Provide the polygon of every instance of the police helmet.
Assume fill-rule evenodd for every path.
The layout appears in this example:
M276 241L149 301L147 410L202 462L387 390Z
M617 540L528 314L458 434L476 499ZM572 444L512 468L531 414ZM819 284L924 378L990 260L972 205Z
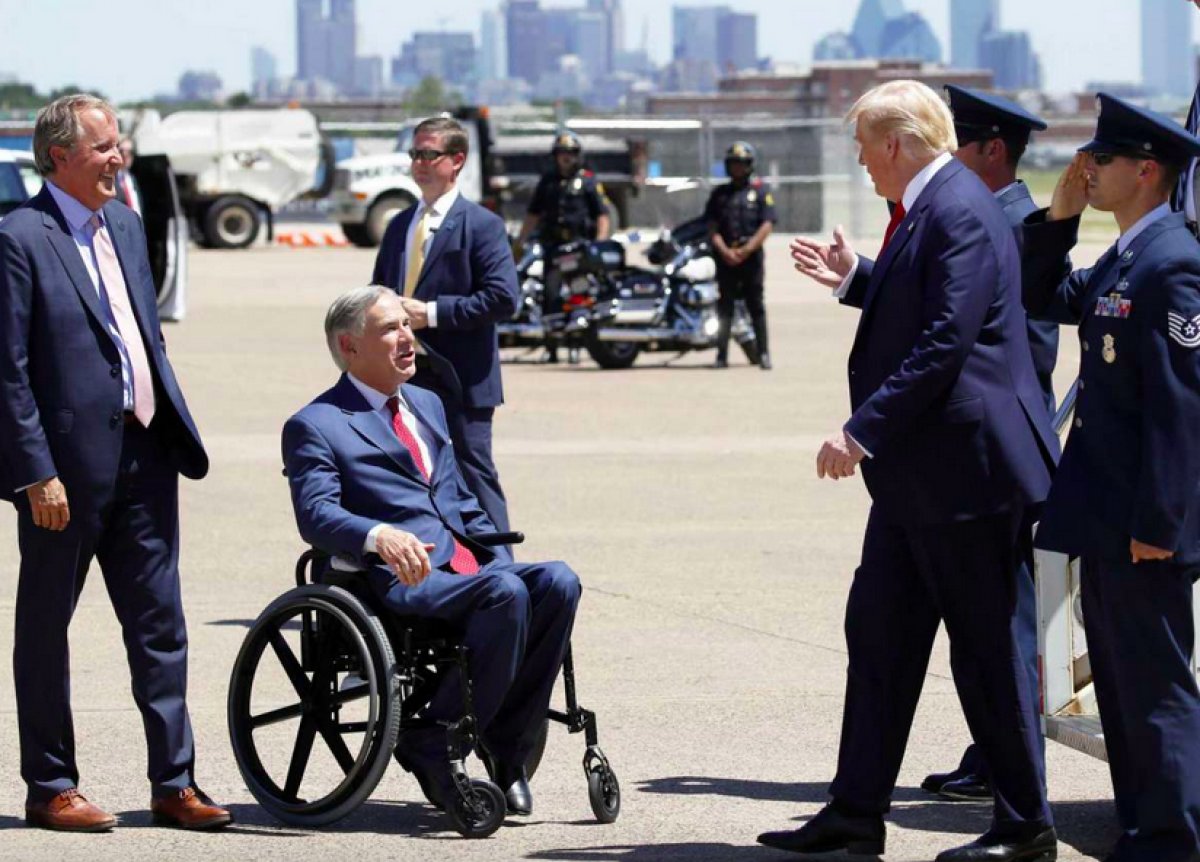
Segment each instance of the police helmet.
M752 168L755 158L755 151L752 145L743 141L735 141L727 150L725 156L725 162L739 162L744 163Z
M577 155L581 153L582 147L579 137L573 132L564 130L557 134L552 145L551 153L555 155L561 152L573 153Z

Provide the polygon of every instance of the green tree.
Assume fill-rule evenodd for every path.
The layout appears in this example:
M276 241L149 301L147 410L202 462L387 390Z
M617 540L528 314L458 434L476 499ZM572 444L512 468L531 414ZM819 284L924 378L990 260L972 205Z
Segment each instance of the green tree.
M241 108L246 107L252 104L253 100L250 94L243 91L231 95L226 101L226 107L231 108Z
M408 92L404 101L404 108L413 115L427 115L450 110L461 105L462 100L460 92L447 90L440 78L434 76L427 76L421 80L419 84Z

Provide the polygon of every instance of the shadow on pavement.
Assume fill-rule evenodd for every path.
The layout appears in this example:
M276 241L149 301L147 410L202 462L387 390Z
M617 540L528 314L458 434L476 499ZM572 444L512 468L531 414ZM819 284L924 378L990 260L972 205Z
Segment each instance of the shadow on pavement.
M897 787L893 797L896 804L886 817L887 821L905 829L964 835L967 839L982 834L990 825L992 810L991 803L968 803L939 800L916 787ZM678 776L639 782L637 789L642 792L665 794L730 796L747 799L801 803L821 805L828 801L828 782L772 782L746 779L691 776ZM1110 799L1052 803L1052 809L1060 841L1085 855L1102 856L1112 847L1120 833ZM657 858L652 856L606 856L594 858L631 860ZM792 818L799 822L807 821L811 814ZM593 858L586 856L543 858L582 859Z
M560 860L564 862L671 862L675 860L690 862L738 862L742 860L756 860L760 862L770 858L773 851L757 845L749 846L737 846L721 843L698 842L694 843L671 843L634 846L606 846L576 849L551 849L528 854L523 858L534 860ZM871 862L872 857L855 856L851 858ZM783 855L775 851L777 857Z

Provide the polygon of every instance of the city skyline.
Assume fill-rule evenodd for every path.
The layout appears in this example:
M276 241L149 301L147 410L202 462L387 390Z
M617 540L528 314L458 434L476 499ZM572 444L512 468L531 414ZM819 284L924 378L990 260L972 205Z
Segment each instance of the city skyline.
M53 4L28 4L15 0L0 0L0 19L7 23L0 36L0 72L45 90L73 83L97 87L114 99L126 101L172 91L184 70L213 70L223 79L227 93L250 89L250 47L260 45L272 54L281 76L296 73L294 0L262 0L252 6L230 0L210 0L202 7L127 0L122 32L133 34L137 44L109 54L102 63L87 50L94 31L82 0L58 0ZM1029 30L1034 49L1043 57L1045 89L1055 92L1075 91L1091 80L1141 82L1140 5L1126 0L1063 0L1050 6L1037 0L1001 0L1001 27ZM857 2L834 4L821 0L725 0L733 12L758 14L759 55L808 68L815 40L834 30L851 30ZM482 12L499 9L499 0L443 0L435 8L406 9L401 16L389 0L357 0L359 55L381 55L387 62L416 31L468 31L478 36ZM639 50L645 32L651 58L660 65L669 61L672 53L671 4L650 0L623 0L626 49ZM925 15L949 60L949 0L903 0L904 9ZM584 1L545 3L550 7L585 6ZM1197 13L1181 0L1173 0L1187 7L1194 31ZM674 5L701 5L693 1Z

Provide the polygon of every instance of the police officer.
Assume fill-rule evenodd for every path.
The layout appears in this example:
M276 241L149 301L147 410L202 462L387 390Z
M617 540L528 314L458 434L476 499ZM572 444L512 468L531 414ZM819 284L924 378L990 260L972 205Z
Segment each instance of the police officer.
M1049 209L1026 219L1023 290L1030 312L1078 325L1082 352L1075 417L1035 541L1036 546L1080 557L1083 618L1122 835L1109 862L1193 862L1200 857L1200 695L1190 662L1194 644L1192 607L1193 583L1200 573L1200 315L1200 249L1180 213L1172 213L1167 200L1189 158L1200 155L1200 140L1166 118L1100 93L1097 130L1059 180ZM1064 253L1075 243L1082 211L1087 206L1114 214L1121 236L1092 268L1073 272L1062 265Z
M946 85L958 143L955 157L970 169L990 188L1020 240L1023 220L1037 210L1027 187L1015 176L1032 132L1046 130L1046 123L1013 102L991 94L952 85ZM1025 548L1017 582L1017 601L1013 624L1014 635L1024 664L1032 702L1040 703L1040 680L1038 670L1036 589L1032 573L1032 549ZM956 770L926 776L921 787L951 800L972 800L991 797L990 773L978 746L973 743L965 752ZM1026 327L1036 374L1050 413L1054 412L1055 400L1052 388L1052 374L1056 363L1059 324L1029 319Z
M556 247L578 239L605 240L610 235L609 204L603 188L590 171L583 169L581 160L582 146L578 136L568 130L556 135L551 151L556 167L542 175L531 200L518 239L518 244L524 244L535 229L539 229L544 251L545 268L544 315L561 312L561 275L549 265ZM557 362L557 343L548 336L545 343L548 362Z
M770 370L772 366L769 354L764 299L764 254L762 248L773 227L776 217L773 197L768 187L753 174L755 153L750 144L738 140L726 151L725 166L730 183L714 188L706 205L705 213L716 258L719 291L718 310L719 323L717 369L728 366L728 349L735 300L744 299L753 324L761 369Z

